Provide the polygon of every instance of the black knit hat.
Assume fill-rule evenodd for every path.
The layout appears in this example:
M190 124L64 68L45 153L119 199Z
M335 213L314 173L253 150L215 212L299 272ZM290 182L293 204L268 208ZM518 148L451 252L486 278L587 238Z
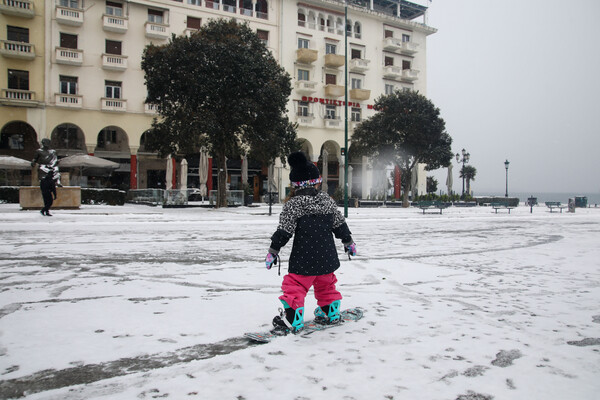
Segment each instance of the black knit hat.
M309 161L303 152L293 152L288 157L288 162L291 168L289 178L293 187L301 187L312 186L322 182L319 170L313 163Z

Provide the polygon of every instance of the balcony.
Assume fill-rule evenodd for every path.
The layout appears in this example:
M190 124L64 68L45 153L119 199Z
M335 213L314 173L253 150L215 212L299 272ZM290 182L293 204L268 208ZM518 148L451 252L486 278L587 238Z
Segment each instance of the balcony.
M336 85L328 84L329 85L325 85L325 94L326 96L335 97L340 97L345 95L345 87L340 85Z
M364 72L368 70L369 66L370 60L362 59L358 59L356 58L349 61L349 69L353 72Z
M324 127L330 129L339 129L343 128L343 124L340 117L336 116L337 117L326 117L324 120Z
M74 109L82 109L82 96L80 95L65 94L59 93L55 93L55 102L56 106L69 108Z
M360 101L367 100L370 98L370 90L360 89L352 89L350 90L349 91L349 95L351 99Z
M0 53L5 57L9 58L13 58L25 60L31 60L35 59L35 50L34 45L30 43L13 41L5 40L1 40L2 46L0 49Z
M326 54L325 57L325 66L331 68L337 68L345 65L345 58L343 55L331 54Z
M412 69L406 69L402 70L401 80L403 81L407 81L412 82L418 79L418 75L420 71Z
M317 83L311 81L301 80L296 82L296 92L300 94L312 94L316 92L317 90Z
M205 3L205 7L210 8L215 10L219 10L219 1L217 0L216 1L206 0Z
M402 54L408 55L412 55L418 52L418 47L420 46L416 43L410 42L403 42L401 43L400 52Z
M231 5L223 4L223 11L232 13L236 13L236 7L233 5Z
M145 22L145 37L155 39L165 40L169 38L169 27L168 25L151 22Z
M66 48L56 47L55 53L56 63L66 65L72 65L81 66L83 63L83 50Z
M402 45L402 41L396 38L390 37L388 38L383 39L382 46L384 50L389 51L396 51L401 49Z
M317 60L318 56L318 51L316 50L315 50L303 48L296 50L296 58L297 62L305 64L309 64L312 63Z
M102 54L102 68L106 70L123 71L127 69L127 56L118 55L110 54Z
M1 0L0 5L0 13L4 14L24 18L34 18L35 14L34 5L32 1L24 0Z
M108 112L127 112L127 100L122 99L108 98L101 98L101 110Z
M144 112L147 114L155 115L158 111L157 110L157 106L154 104L149 104L145 103L144 106Z
M81 26L83 23L84 12L83 9L70 8L57 5L56 10L55 16L56 20L59 24L73 26Z
M253 11L252 9L240 8L240 14L246 16L252 17L253 15Z
M311 113L303 113L299 112L297 115L296 122L301 126L312 126L314 118L314 115Z
M103 14L103 30L106 31L118 33L126 33L128 30L128 19L124 17L109 15Z
M397 79L401 77L402 75L402 68L398 66L388 65L390 66L385 66L383 70L383 76L386 78Z
M37 107L38 103L35 98L35 93L34 91L15 89L10 89L2 88L2 96L0 99L0 103L4 105L13 106L33 107Z

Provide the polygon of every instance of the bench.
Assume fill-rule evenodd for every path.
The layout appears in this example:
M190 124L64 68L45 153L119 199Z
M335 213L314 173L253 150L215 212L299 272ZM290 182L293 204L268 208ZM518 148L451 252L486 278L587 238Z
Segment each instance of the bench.
M419 201L418 203L418 207L422 210L424 215L426 210L435 209L439 209L439 213L442 214L442 210L448 207L448 205L443 202L439 201Z
M552 213L554 209L558 208L562 214L562 209L569 207L566 205L562 205L561 202L545 202L546 206L549 208L551 213Z
M515 208L515 207L507 205L508 204L495 202L496 203L491 203L491 207L494 209L496 214L497 214L498 210L508 210L509 215L511 211L511 209Z

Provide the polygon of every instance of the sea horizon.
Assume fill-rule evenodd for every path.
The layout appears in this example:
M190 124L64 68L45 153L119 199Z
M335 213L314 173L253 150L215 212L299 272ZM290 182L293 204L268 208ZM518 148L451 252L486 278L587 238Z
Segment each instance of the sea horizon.
M524 192L515 192L513 193L509 192L507 197L518 197L520 202L525 202L530 197L536 197L540 205L547 201L553 201L567 204L569 199L569 198L580 197L587 197L587 204L592 207L596 204L600 204L600 193L580 192ZM495 197L505 197L505 193L489 191L490 192L483 191L479 192L474 192L473 197L484 197L488 196Z

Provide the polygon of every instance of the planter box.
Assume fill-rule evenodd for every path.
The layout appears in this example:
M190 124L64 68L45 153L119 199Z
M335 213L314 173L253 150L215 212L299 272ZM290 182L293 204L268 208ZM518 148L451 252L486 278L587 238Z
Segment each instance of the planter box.
M78 186L57 187L57 199L54 201L51 209L76 209L80 208L81 202L81 188ZM43 208L43 201L40 186L29 186L27 187L20 187L19 192L19 202L22 209L25 210L39 209Z

